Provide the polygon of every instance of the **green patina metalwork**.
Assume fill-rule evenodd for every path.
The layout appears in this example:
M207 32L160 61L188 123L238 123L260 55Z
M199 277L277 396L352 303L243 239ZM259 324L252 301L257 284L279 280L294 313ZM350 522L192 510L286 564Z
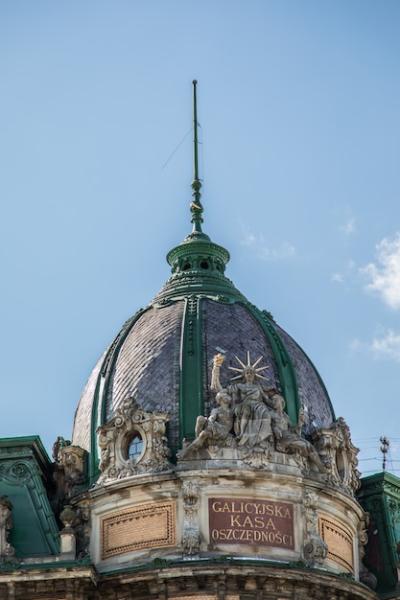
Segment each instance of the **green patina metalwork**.
M42 562L43 558L40 562L31 562L27 563L15 562L8 562L0 563L0 572L11 573L16 571L21 574L31 571L45 571L49 570L53 573L59 571L67 569L70 573L73 572L78 575L82 574L82 571L87 572L88 576L93 579L95 575L95 569L89 556L84 558L75 560L57 560Z
M359 500L363 507L370 515L370 524L368 534L369 539L367 545L365 563L378 579L378 591L383 594L393 592L400 584L398 574L400 567L400 478L386 472L382 472L362 479L362 485L358 495Z
M201 321L200 298L196 296L191 296L185 299L185 305L183 321L181 350L180 385L180 442L184 439L192 440L195 436L195 424L197 416L203 413L204 404L203 401L203 378L202 369L203 359Z
M193 234L207 239L207 236L202 231L201 225L203 221L202 216L203 208L201 202L201 194L200 190L202 185L199 177L198 156L198 130L197 107L197 81L193 80L193 111L194 151L193 155L194 161L194 176L192 184L193 196L193 200L191 204L191 209L193 229Z
M286 403L286 410L292 424L296 424L298 419L299 407L298 389L294 369L288 353L279 335L276 330L270 315L267 311L261 311L254 305L247 303L247 307L253 316L260 325L271 346L277 366L282 390Z
M0 495L8 496L12 503L12 513L14 525L10 541L16 551L17 558L28 556L56 555L59 551L59 532L46 490L51 488L51 462L38 435L28 437L4 438L0 439Z

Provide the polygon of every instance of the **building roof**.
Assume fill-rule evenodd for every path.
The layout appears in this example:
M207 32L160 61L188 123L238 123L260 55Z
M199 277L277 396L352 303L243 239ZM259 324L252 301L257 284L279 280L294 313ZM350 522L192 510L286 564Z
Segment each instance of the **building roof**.
M230 254L202 233L193 232L167 254L167 259L172 268L172 275L147 308L139 311L127 321L95 367L82 394L75 417L72 443L92 452L92 459L96 460L96 427L111 419L115 411L125 399L134 396L139 405L148 411L160 411L169 413L169 443L174 450L179 448L183 438L193 438L196 417L200 414L208 414L214 399L210 391L210 378L213 356L222 351L226 357L221 373L222 384L227 386L232 376L229 367L238 366L237 360L246 361L248 352L252 362L262 356L260 364L267 367L263 373L265 386L279 388L285 397L289 416L295 423L300 405L304 405L306 421L305 425L306 433L314 427L328 426L336 419L327 391L315 367L299 345L274 320L269 312L257 308L242 295L224 273Z

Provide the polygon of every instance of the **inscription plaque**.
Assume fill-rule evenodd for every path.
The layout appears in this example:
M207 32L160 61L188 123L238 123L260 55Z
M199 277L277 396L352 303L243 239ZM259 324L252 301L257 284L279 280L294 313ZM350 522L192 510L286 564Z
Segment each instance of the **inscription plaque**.
M353 535L343 525L330 518L320 517L319 522L320 534L322 538L328 546L328 557L349 571L353 572L354 568L353 549Z
M174 501L143 504L106 516L101 523L102 551L102 559L117 555L141 549L156 548L176 545L176 532L175 519L176 509Z
M241 498L237 499L227 498L209 498L209 526L210 542L222 544L234 544L259 545L294 549L294 537L293 504L266 500Z

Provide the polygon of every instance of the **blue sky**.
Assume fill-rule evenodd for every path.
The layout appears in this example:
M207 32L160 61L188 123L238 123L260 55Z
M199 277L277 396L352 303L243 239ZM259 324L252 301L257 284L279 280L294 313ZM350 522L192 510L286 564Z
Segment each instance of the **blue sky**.
M164 256L189 230L191 157L191 79L199 79L199 120L201 124L201 171L204 181L205 228L214 240L228 247L232 256L228 274L249 299L272 312L279 323L305 348L324 378L337 413L345 417L361 450L363 472L379 467L379 461L364 460L378 455L377 438L384 433L392 439L391 469L400 475L399 386L400 346L400 116L400 4L396 1L210 1L16 2L4 0L0 5L0 164L2 299L1 324L2 436L40 434L48 448L58 435L70 436L75 407L91 367L127 318L150 300L169 275Z

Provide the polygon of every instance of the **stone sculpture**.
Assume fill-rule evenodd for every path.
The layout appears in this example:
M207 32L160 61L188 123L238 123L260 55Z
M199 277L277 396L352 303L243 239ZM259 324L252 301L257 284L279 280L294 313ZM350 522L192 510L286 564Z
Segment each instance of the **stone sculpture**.
M285 398L276 388L262 386L262 381L267 379L261 374L268 366L259 366L262 361L260 356L253 364L247 351L247 360L243 361L236 356L238 367L227 367L237 373L226 387L221 384L220 373L225 358L221 353L214 356L211 375L211 390L216 393L215 399L216 405L208 416L199 416L196 421L195 439L190 443L184 441L182 450L177 454L178 460L211 459L239 460L252 467L270 469L273 462L295 466L304 474L310 474L323 479L327 483L340 488L353 496L359 486L359 478L357 454L359 450L352 444L349 428L341 417L328 428L315 428L311 435L311 441L303 435L304 409L300 407L297 424L293 425L285 411ZM107 435L115 435L109 430ZM104 430L100 435L106 435Z
M13 547L10 543L9 539L13 524L12 517L12 502L5 496L1 496L0 499L0 561L5 561L10 560L15 556L15 551Z
M251 466L266 468L269 466L269 458L272 452L292 456L292 463L308 471L310 466L320 473L324 473L326 469L313 445L302 436L303 412L300 411L298 423L292 427L288 416L284 411L285 401L282 395L274 388L264 388L261 381L267 379L261 374L268 366L259 366L262 360L260 356L253 364L248 351L246 362L235 356L239 367L227 367L237 373L229 385L223 387L220 378L220 371L225 359L223 355L218 354L214 357L211 376L211 388L216 394L216 407L212 409L209 417L201 416L197 418L194 441L185 445L178 455L178 459L209 458L219 453L215 451L226 449L223 453L224 458L241 460Z
M60 436L58 436L53 446L53 457L55 462L54 467L54 478L56 482L58 490L57 490L60 501L71 498L78 490L79 486L85 482L86 476L86 470L87 452L79 446L71 445L71 442Z
M247 352L247 364L243 363L239 358L235 357L241 368L233 367L228 368L240 374L232 378L239 381L226 387L226 392L231 398L234 406L235 420L234 427L238 446L249 446L253 448L269 448L273 439L271 424L271 415L267 405L268 397L265 391L256 379L266 379L259 373L269 367L265 366L257 367L263 357L258 358L252 366L250 359L250 353ZM220 393L223 389L220 380L220 369L224 360L224 355L218 354L214 357L211 389Z
M358 464L357 456L359 451L352 443L349 428L343 418L340 418L328 428L321 428L314 431L312 436L314 444L325 466L327 474L328 483L341 488L353 496L360 486L360 474L357 468Z
M281 452L295 454L307 459L309 463L321 472L325 472L325 467L320 458L317 452L311 443L301 436L301 429L303 424L304 414L302 408L299 412L298 422L296 426L291 426L288 415L284 412L285 402L284 398L275 390L270 391L270 401L273 407L272 428L275 439L276 449Z
M126 399L116 411L110 422L98 428L98 442L101 452L100 463L99 467L101 472L98 485L107 480L120 479L142 473L160 472L171 468L168 460L169 452L166 434L166 424L168 420L168 415L164 413L148 413L139 406L133 397ZM142 450L136 457L129 456L129 444L135 438L140 441Z
M195 430L196 437L194 441L183 449L178 455L179 458L183 458L192 452L198 450L207 445L228 445L234 439L230 432L233 427L233 412L230 407L231 403L231 398L225 389L223 389L216 394L216 399L217 407L212 410L209 417L200 416L197 418Z
M76 553L76 537L74 529L74 525L76 521L77 516L71 505L65 505L60 515L60 519L64 526L60 533L60 553L64 558L75 559Z
M304 558L308 566L313 566L316 564L322 564L328 553L328 547L319 534L318 525L318 517L317 513L318 503L318 497L313 491L305 490L303 503L304 509L305 540L303 550Z
M360 570L360 581L372 589L376 589L377 585L377 579L374 574L370 572L364 563L364 559L366 554L365 548L368 542L368 528L370 521L370 517L369 513L364 513L364 518L360 521L358 529L358 544L359 548Z
M183 498L184 517L182 543L184 553L188 555L193 555L198 553L200 549L201 538L200 533L198 517L198 513L200 502L200 488L198 484L191 481L184 481L182 486Z

